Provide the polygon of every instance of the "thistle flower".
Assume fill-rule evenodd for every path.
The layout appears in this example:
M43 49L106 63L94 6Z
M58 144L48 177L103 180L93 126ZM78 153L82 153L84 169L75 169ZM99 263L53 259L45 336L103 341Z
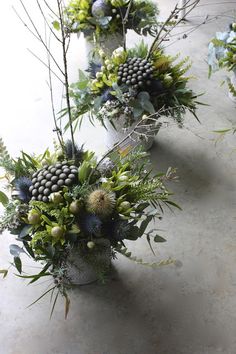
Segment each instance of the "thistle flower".
M87 206L87 210L92 213L99 215L102 217L105 217L111 214L114 208L115 204L115 194L102 189L97 189L90 193L87 200L86 204Z
M101 64L91 61L89 64L88 69L86 70L90 75L91 78L94 79L96 78L96 73L100 72L101 68Z
M104 90L102 94L101 95L102 103L104 103L110 100L116 99L115 98L115 96L111 94L112 89L111 88L107 88L109 89Z
M91 214L85 214L80 218L79 223L79 225L82 231L87 234L91 234L97 237L99 237L101 233L102 222L99 218L98 216Z
M115 165L113 161L109 158L105 158L102 162L103 163L99 164L98 169L102 176L106 177L110 177L112 173L112 172L115 168Z
M83 147L84 146L79 147L76 145L75 144L74 153L74 157L73 154L72 141L70 140L68 140L65 145L65 149L66 157L69 159L75 159L75 164L76 164L80 163L83 157L83 152L84 154Z
M125 239L128 235L130 231L130 226L127 220L113 220L105 225L104 228L105 233L111 238L117 241L121 241Z
M15 182L15 187L18 192L18 199L26 203L30 201L31 197L31 193L30 193L29 189L32 184L31 180L29 178L25 177L19 177Z

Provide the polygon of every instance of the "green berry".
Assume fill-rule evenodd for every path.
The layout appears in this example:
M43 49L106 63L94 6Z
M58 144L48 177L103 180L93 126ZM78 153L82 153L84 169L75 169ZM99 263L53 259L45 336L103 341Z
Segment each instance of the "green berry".
M54 192L56 193L51 193L50 197L50 201L54 203L55 204L61 204L59 203L63 202L63 198L61 194L58 192Z
M81 201L77 200L76 200L72 202L69 207L69 211L74 215L75 215L79 214L82 208L82 204Z
M124 212L128 210L129 208L130 210L131 204L127 201L123 201L119 206L119 210Z
M29 224L34 225L39 224L41 220L41 215L38 211L34 210L31 210L28 215L28 220Z
M59 238L63 237L64 233L64 229L62 227L58 226L54 226L51 230L51 236L55 238Z
M87 246L90 250L91 249L95 247L95 243L93 241L89 241L88 243L87 241Z

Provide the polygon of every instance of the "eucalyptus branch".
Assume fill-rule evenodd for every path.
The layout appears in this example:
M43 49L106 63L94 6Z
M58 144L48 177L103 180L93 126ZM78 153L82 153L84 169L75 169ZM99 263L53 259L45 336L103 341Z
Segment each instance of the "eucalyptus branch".
M72 153L73 157L75 153L75 148L74 135L73 128L72 115L70 102L69 89L68 69L67 60L67 54L66 39L66 35L64 29L63 16L63 12L61 6L61 1L57 0L57 4L58 8L60 25L62 40L63 61L64 67L65 87L66 102L67 104L69 122L71 138L72 146Z
M150 47L146 57L146 59L149 59L154 49L160 45L162 41L164 41L166 38L180 22L185 19L188 14L196 7L200 0L188 0L184 6L180 8L178 6L178 2L175 6L166 20L162 25L158 33ZM183 17L177 21L175 23L170 29L166 30L166 28L170 22L178 17L178 14L184 9L188 9ZM161 35L164 30L165 32L164 34L161 38Z

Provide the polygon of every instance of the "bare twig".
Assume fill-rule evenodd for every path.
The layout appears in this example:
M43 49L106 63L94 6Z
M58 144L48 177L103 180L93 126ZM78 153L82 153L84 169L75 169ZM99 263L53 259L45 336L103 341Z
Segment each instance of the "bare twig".
M196 7L200 0L188 0L185 5L184 7L179 8L177 3L174 8L171 12L167 19L162 25L158 33L148 51L146 58L149 59L154 49L158 47L166 38L181 21L186 18L187 15ZM175 23L170 29L166 30L166 29L171 21L174 20L183 9L188 9L183 17L175 22ZM162 36L162 34L164 30L164 34Z
M45 66L48 68L49 68L48 65L49 64L47 64L39 57L32 51L28 48L26 49L38 60ZM50 68L51 73L63 84L64 84L64 83L60 77L51 69L53 68Z
M40 34L35 24L25 6L22 0L19 0L25 13L29 20L32 26L34 31L30 30L29 27L20 16L14 8L13 8L16 13L26 27L28 29L29 29L32 34L34 33L34 36L39 40L46 50L59 70L63 76L65 75L55 58L47 47L46 43L45 43Z
M39 0L36 0L39 10L43 18L45 23L49 29L50 31L57 40L61 43L62 43L61 39L57 36L48 22L45 15L39 2Z
M57 0L58 11L59 15L60 24L62 40L63 61L64 67L65 87L66 102L67 104L69 122L71 138L72 146L72 153L73 157L75 153L75 148L74 135L73 128L72 115L70 102L69 89L68 71L67 58L67 54L66 56L67 51L66 44L66 35L64 30L63 17L63 11L61 5L61 1Z
M126 49L126 24L128 20L128 18L130 11L133 1L134 0L130 0L124 17L123 17L121 9L120 10L120 14L122 18L122 22L123 36L123 47L125 51Z

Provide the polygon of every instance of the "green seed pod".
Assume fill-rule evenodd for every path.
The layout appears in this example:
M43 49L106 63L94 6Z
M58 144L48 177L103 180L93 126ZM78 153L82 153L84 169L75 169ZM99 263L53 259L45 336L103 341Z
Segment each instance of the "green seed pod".
M41 213L39 213L39 212L35 210L31 210L28 215L28 220L29 224L34 225L39 224L41 220Z
M131 204L127 201L123 201L119 206L119 211L123 211L124 212L131 208Z
M55 193L51 193L50 197L50 201L54 203L55 204L59 204L63 202L63 198L61 194L62 193L56 192Z
M75 215L79 214L83 206L80 200L76 200L74 201L70 204L69 209L70 213L73 213L71 214Z
M51 236L54 238L59 238L63 237L64 233L64 229L62 227L58 226L54 226L51 230Z
M93 249L95 247L95 243L93 241L89 241L88 243L87 241L87 246L89 249Z

